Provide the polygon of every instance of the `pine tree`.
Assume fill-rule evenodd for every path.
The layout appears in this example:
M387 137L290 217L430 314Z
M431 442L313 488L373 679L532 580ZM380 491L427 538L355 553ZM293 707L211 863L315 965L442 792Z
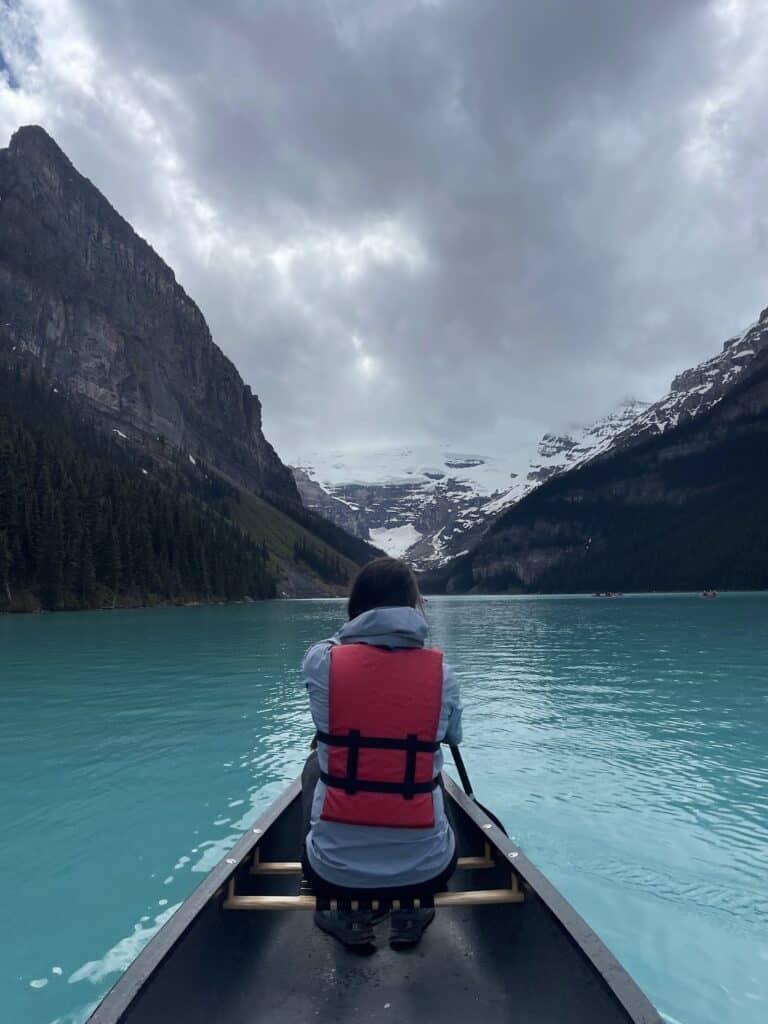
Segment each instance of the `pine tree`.
M96 574L93 555L93 549L90 530L86 527L83 532L80 560L80 598L84 606L89 606L93 600L96 588Z
M122 564L120 539L116 528L113 524L110 530L105 552L104 567L104 576L107 584L113 593L113 598L115 602L120 589Z
M108 591L115 601L140 597L150 601L196 597L272 596L275 590L265 546L257 545L225 517L228 510L235 508L237 492L223 481L195 474L190 478L161 468L145 476L137 458L102 433L41 384L30 371L9 370L0 363L0 532L3 536L0 600L4 606L9 593L38 599L45 608L92 607ZM215 502L215 511L203 498Z
M64 579L62 534L60 514L55 506L51 506L43 525L41 577L40 582L41 597L45 608L52 610L58 608L62 600Z
M6 598L9 605L12 601L10 586L11 551L8 541L8 534L4 531L0 533L0 601Z

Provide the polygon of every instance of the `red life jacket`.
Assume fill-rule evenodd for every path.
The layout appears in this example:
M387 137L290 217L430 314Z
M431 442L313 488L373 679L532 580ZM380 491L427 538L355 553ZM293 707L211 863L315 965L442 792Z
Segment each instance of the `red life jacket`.
M321 814L323 820L370 826L425 828L434 826L433 790L438 783L434 768L443 684L442 652L437 649L385 649L365 644L350 644L331 647L329 678L329 733L318 732L318 740L328 745L328 771L319 775L327 788Z

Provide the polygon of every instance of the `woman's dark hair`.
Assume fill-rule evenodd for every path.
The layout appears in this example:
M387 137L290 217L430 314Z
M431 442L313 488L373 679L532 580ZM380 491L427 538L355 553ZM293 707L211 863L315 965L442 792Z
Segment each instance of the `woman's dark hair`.
M418 608L422 608L422 601L415 575L404 561L390 557L381 557L366 564L358 573L353 582L348 601L348 617L352 619L373 608L402 606Z

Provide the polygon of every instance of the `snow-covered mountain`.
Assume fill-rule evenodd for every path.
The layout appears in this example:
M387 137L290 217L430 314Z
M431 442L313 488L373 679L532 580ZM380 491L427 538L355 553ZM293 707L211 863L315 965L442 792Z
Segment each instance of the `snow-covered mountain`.
M617 437L627 431L636 420L649 408L649 404L633 399L628 399L621 403L617 408L588 426L578 428L570 433L557 435L548 433L543 435L530 459L526 472L518 474L511 487L484 505L483 510L485 516L492 515L518 501L536 487L553 477L574 468L609 448Z
M306 453L293 460L295 480L305 504L393 555L406 558L416 569L437 568L468 549L496 515L507 509L545 481L621 447L628 447L705 411L721 399L768 342L768 309L752 326L725 342L721 353L674 378L669 392L655 404L629 400L594 423L566 434L545 434L536 444L511 444L503 456L469 454L449 445L397 447L377 450Z
M683 372L672 381L670 391L659 401L649 406L623 431L618 433L609 447L613 448L630 444L649 436L659 434L685 420L695 417L719 402L750 366L758 353L768 346L768 308L763 310L758 319L743 331L727 340L718 354L693 368Z
M399 447L361 451L337 451L303 454L294 461L294 475L305 505L318 511L395 556L405 556L417 567L440 563L447 534L462 533L479 521L484 522L483 506L509 488L511 478L508 460L458 451L448 445Z
M391 554L406 559L419 570L434 567L461 553L495 513L516 501L549 477L572 466L627 426L645 406L632 401L589 427L567 436L545 435L538 443L517 445L503 457L463 452L447 445L397 447L377 450L307 453L294 460L294 476L305 504Z

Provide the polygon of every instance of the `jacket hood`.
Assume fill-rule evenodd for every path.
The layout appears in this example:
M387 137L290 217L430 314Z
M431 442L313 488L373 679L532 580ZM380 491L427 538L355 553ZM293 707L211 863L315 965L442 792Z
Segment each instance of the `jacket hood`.
M428 625L422 613L415 608L399 606L374 608L345 623L336 636L343 643L367 643L372 645L392 648L405 647L423 647L428 631Z

